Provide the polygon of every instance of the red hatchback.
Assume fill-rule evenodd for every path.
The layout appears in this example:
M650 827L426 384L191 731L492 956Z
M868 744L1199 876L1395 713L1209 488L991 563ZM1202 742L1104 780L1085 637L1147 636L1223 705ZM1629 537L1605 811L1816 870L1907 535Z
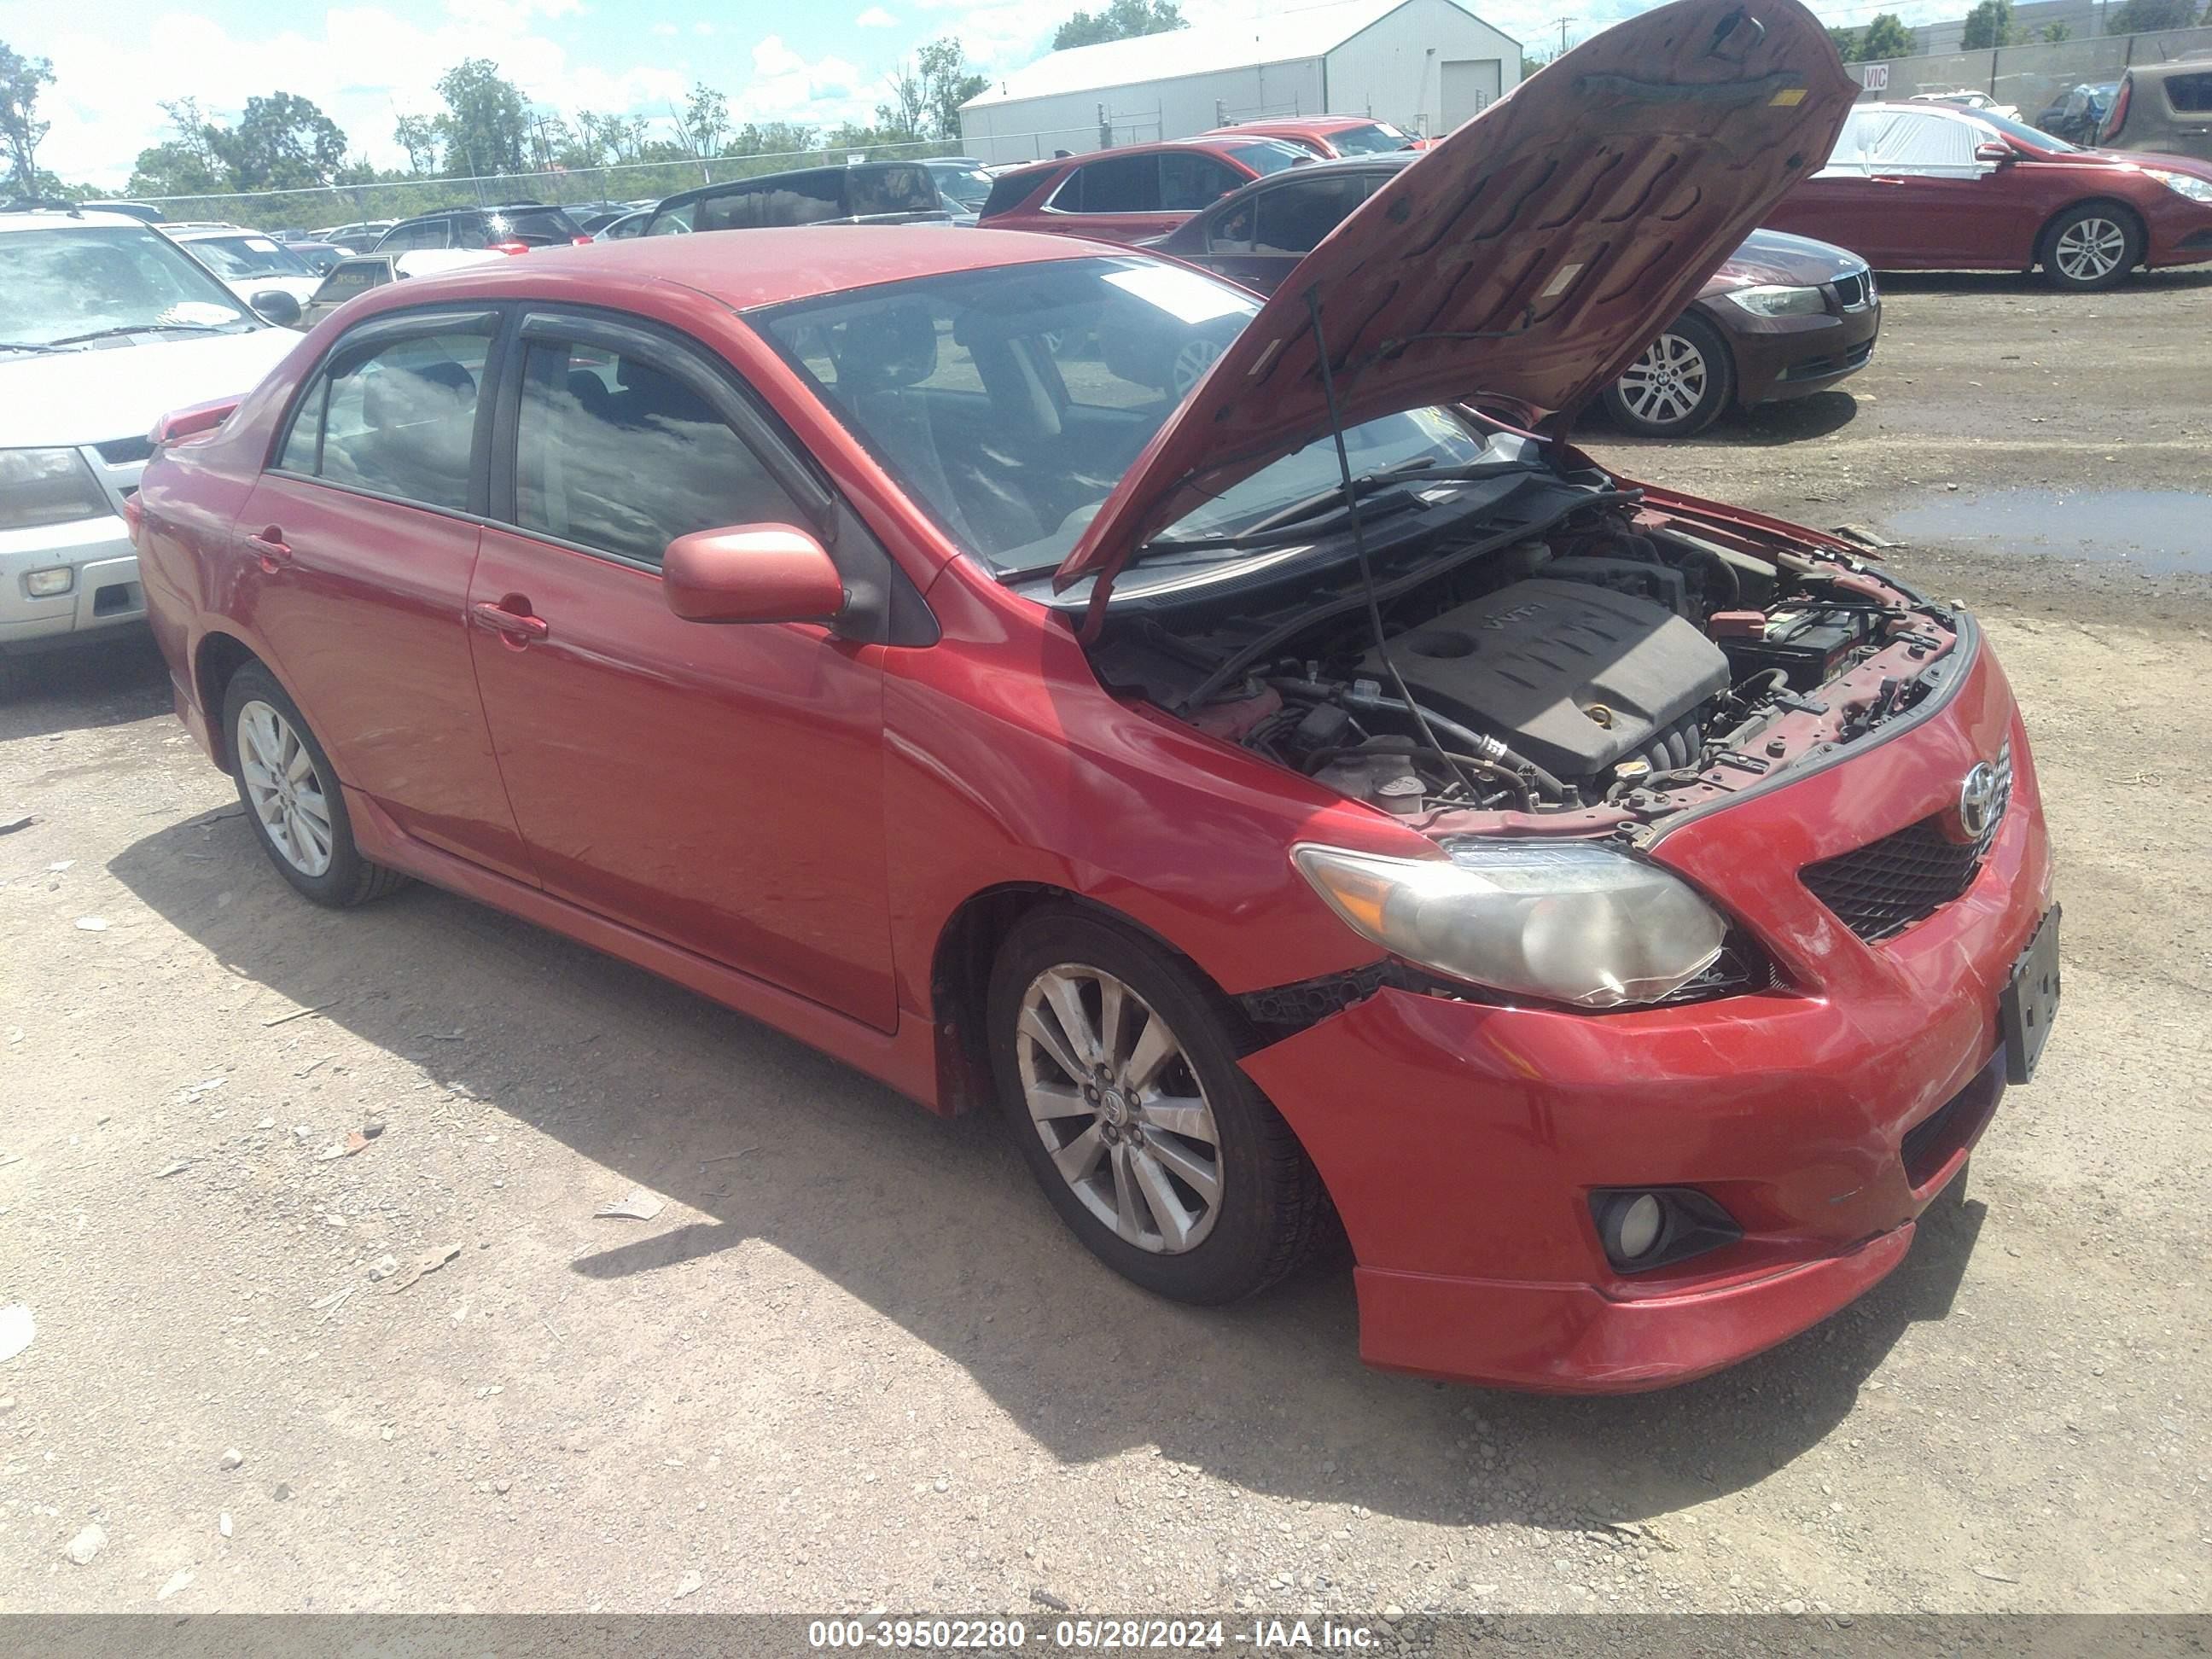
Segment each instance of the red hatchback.
M1035 164L998 175L978 218L982 228L1049 232L1117 242L1132 242L1165 234L1196 211L1252 180L1313 159L1311 151L1278 139L1261 137L1207 137L1171 143L1134 145Z
M1792 189L1769 213L1767 224L1847 247L1881 270L2041 269L2049 283L2065 289L2100 289L2121 283L2134 270L2212 261L2212 164L2184 157L2083 149L1989 111L1877 103L1853 110L1825 167Z
M1818 532L1624 480L1528 423L1614 379L1827 143L1853 93L1819 23L1792 1L1682 0L1601 34L1386 184L1268 302L1183 265L1060 238L808 229L600 245L386 287L331 315L236 410L173 418L137 498L143 580L183 720L236 782L276 872L312 900L349 906L416 876L590 942L828 1049L942 1113L994 1104L1058 1212L1102 1261L1165 1296L1214 1304L1265 1287L1340 1227L1356 1258L1363 1352L1376 1364L1521 1387L1626 1390L1695 1376L1784 1339L1881 1279L2040 1048L2057 1002L2056 910L2029 740L1996 660L1968 614L1919 595ZM1067 344L1126 327L1193 331L1244 320L1214 368L1181 400Z

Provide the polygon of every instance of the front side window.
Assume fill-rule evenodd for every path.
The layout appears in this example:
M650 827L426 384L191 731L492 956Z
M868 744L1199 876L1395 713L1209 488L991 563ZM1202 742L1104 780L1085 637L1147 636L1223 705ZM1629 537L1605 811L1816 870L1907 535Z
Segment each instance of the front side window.
M532 339L527 348L517 437L516 519L523 528L657 568L670 542L687 532L766 522L805 523L805 517L744 443L697 391L653 362L580 343Z
M490 340L489 333L455 331L414 336L350 350L343 343L302 401L277 464L283 470L428 506L464 512L470 505L471 459L479 398Z
M1137 257L1063 260L915 279L758 313L763 330L835 414L949 537L1004 577L1050 569L1061 562L1129 466L1175 411L1192 380L1234 339L1260 306L1249 292L1182 267ZM1334 451L1326 441L1260 471L1190 516L1171 533L1200 535L1246 522L1328 486L1335 475ZM1482 447L1453 416L1427 410L1369 422L1346 434L1357 470L1433 458L1438 465L1470 460Z
M1312 179L1283 185L1261 194L1254 251L1258 253L1304 255L1318 244L1364 200L1368 180L1355 176Z
M970 212L981 212L990 194L994 179L979 167L933 167L930 169L944 197Z
M2212 72L2170 75L2165 82L2167 99L2172 109L2179 113L2198 114L2212 112Z
M136 224L44 228L0 235L0 344L28 349L88 345L140 331L181 333L250 329L261 325L210 271L154 229Z
M392 280L392 261L384 256L342 260L333 266L311 298L312 304L333 307Z
M697 204L689 228L700 232L806 225L839 219L848 215L842 174L825 169L822 173L787 175L704 198Z
M1209 155L1200 153L1166 153L1160 157L1160 205L1165 211L1194 211L1212 203L1247 182L1225 165Z
M701 204L696 199L683 202L653 212L641 234L653 236L690 234Z

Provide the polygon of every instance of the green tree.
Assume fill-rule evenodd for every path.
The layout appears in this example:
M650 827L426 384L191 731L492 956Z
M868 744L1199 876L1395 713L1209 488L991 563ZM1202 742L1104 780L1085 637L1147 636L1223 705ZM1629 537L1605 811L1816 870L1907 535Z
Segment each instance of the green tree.
M210 127L208 142L241 191L262 191L326 185L343 163L347 143L343 131L309 99L280 91L266 97L249 97L240 120L233 128Z
M418 177L433 172L438 164L438 129L435 118L422 115L410 115L398 118L393 137L407 153L410 173Z
M989 84L988 76L969 70L959 39L946 35L923 46L917 57L927 136L941 140L957 140L961 135L960 106L983 91Z
M212 169L204 157L191 144L173 139L141 150L125 189L131 198L216 195L234 188L227 170Z
M2188 27L2195 21L2193 0L2129 0L2111 12L2106 20L2106 33L2112 35Z
M1845 62L1855 61L1858 42L1858 32L1850 28L1831 25L1826 27L1826 32L1839 57Z
M2069 26L2063 22L2056 22L2045 26L2041 32L2040 39L2045 44L2060 44L2072 38L2072 31Z
M694 84L687 99L682 123L685 137L698 156L719 155L731 131L727 100L724 94L701 82Z
M1966 14L1960 43L1962 51L1973 51L2001 47L2009 43L2013 33L2011 0L1980 0Z
M1188 25L1177 0L1110 0L1097 14L1079 9L1058 27L1052 42L1054 51L1180 29Z
M1915 43L1913 34L1895 14L1883 13L1873 19L1862 34L1853 62L1885 62L1914 55Z
M891 101L876 106L876 129L884 136L878 142L909 142L921 137L926 106L922 81L915 65L902 60L888 77Z
M4 138L15 188L21 194L37 194L40 175L35 155L51 125L36 118L37 106L44 88L55 83L50 59L26 57L0 41L0 138Z
M437 130L444 149L444 170L448 176L465 177L475 173L519 173L525 170L527 152L526 102L519 88L499 73L497 64L488 58L469 58L447 71L435 84L447 109L437 119Z

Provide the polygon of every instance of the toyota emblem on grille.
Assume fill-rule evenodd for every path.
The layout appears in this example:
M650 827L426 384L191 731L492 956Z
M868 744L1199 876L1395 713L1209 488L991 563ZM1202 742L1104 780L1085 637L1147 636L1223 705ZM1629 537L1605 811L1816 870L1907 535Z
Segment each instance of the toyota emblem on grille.
M1957 809L1960 825L1970 840L1978 841L1990 829L1997 799L1998 787L1996 772L1988 763L1979 763L1971 769L1961 783Z

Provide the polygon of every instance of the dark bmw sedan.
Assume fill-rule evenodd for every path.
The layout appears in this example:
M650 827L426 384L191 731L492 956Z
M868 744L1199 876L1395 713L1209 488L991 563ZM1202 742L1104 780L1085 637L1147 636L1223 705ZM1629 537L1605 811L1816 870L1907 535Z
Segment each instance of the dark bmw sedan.
M1804 237L1756 229L1704 286L1698 298L1601 397L1615 423L1632 434L1678 438L1701 431L1726 410L1802 395L1832 386L1871 361L1881 313L1874 277L1863 259L1842 249ZM1142 245L1211 269L1262 294L1271 294L1297 264L1372 193L1419 157L1411 153L1315 164L1253 182L1169 234ZM1189 382L1207 366L1210 357L1173 366Z

